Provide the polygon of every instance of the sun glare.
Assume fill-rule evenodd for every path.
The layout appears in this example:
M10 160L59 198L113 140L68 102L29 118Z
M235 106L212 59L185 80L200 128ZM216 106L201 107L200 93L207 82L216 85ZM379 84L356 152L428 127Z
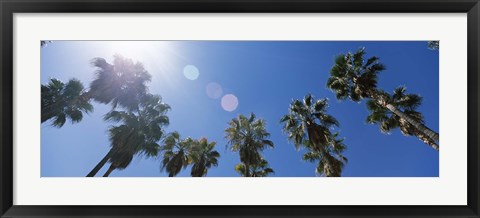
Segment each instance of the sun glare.
M169 41L109 41L105 43L106 48L110 53L114 54L118 54L142 63L148 67L149 71L157 70L164 71L172 68L175 64L176 60L173 47L173 43Z

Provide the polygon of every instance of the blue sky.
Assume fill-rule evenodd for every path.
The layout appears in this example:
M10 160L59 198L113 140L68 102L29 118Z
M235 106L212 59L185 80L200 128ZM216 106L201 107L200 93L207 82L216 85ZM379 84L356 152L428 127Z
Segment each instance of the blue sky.
M288 141L279 121L282 116L288 113L288 107L292 99L302 99L305 94L310 93L316 98L330 98L328 113L339 119L341 136L346 138L344 142L348 148L344 154L349 160L342 173L342 177L435 177L439 175L439 153L413 136L405 137L396 129L389 135L381 133L377 125L371 125L364 122L368 113L364 102L338 101L325 84L336 56L365 46L368 57L377 55L387 68L379 77L379 87L390 92L398 86L405 85L409 93L421 94L424 103L417 109L424 114L427 127L439 132L439 74L438 51L428 50L426 41L348 41L142 41L111 42L107 41L56 41L41 49L41 83L45 85L51 77L66 81L72 78L80 79L86 87L94 77L95 68L90 65L92 58L101 57L111 62L115 53L142 63L153 77L149 87L151 93L160 94L165 102L173 108L168 113L170 125L165 128L167 132L178 131L183 138L188 137L197 138L204 137L217 142L216 150L220 152L219 166L208 170L209 177L238 176L233 167L239 162L239 155L227 149L224 130L231 119L241 114L255 113L258 118L265 119L275 148L266 150L262 153L278 177L315 177L315 163L304 162L301 158L305 150L296 151L293 144ZM62 128L52 127L47 121L41 125L41 177L84 177L105 155L109 149L107 130L113 123L104 122L102 117L111 107L93 102L95 110L77 124L66 123ZM136 157L127 169L113 171L110 177L150 177L167 176L166 172L160 172L160 159ZM225 110L221 104L221 97L229 94L237 96L238 106L232 111ZM207 86L212 83L219 84L223 92L216 91L216 100L207 94ZM178 176L189 176L190 168L181 172ZM108 169L107 164L96 176L102 175ZM190 71L185 76L184 70Z

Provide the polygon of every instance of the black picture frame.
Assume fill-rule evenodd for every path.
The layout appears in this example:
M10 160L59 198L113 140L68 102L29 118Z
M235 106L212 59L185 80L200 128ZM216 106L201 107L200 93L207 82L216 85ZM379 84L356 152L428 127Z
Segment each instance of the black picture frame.
M1 14L1 39L0 78L1 84L0 143L0 217L163 217L328 217L370 217L374 216L385 217L479 217L479 151L478 147L479 137L478 130L479 118L478 114L480 77L479 32L480 0L352 0L188 0L73 0L0 0ZM216 12L229 13L280 13L333 13L347 12L362 13L454 13L459 12L468 14L468 153L468 205L464 206L39 206L21 206L13 205L13 126L13 34L13 13L82 13L84 12L93 13L158 13L187 12L191 13Z

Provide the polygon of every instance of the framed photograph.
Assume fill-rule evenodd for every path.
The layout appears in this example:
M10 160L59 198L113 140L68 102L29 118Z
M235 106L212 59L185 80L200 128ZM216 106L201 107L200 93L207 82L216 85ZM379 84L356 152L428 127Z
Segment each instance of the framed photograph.
M372 216L419 217L479 217L478 177L479 17L479 0L391 1L239 1L101 1L17 1L1 0L1 79L2 83L0 201L1 217L213 217L368 217Z

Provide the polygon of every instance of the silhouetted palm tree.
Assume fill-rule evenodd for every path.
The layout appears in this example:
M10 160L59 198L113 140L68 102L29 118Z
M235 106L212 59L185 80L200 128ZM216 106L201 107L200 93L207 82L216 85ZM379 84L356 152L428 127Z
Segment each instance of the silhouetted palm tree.
M157 156L160 150L160 146L157 142L161 139L164 134L162 127L169 125L169 120L165 113L171 108L167 104L163 103L160 96L148 94L143 98L138 111L112 111L106 114L104 118L106 121L121 122L120 126L112 126L109 130L111 148L107 155L100 162L87 176L94 176L103 166L107 162L111 163L109 169L104 176L108 176L114 169L124 169L128 166L135 155L144 155L147 157L152 157Z
M383 107L373 100L367 100L367 108L369 109L370 113L367 118L367 123L379 124L381 132L388 133L393 129L398 128L405 135L413 135L417 137L422 141L437 150L438 150L438 146L436 142L418 130L404 119L384 107ZM423 115L419 112L415 110L421 103L422 99L419 95L411 94L406 94L406 87L398 87L393 92L392 96L385 92L379 90L379 93L386 102L403 111L407 115L418 122L424 124Z
M379 105L389 110L410 124L424 135L436 142L439 140L439 135L435 132L416 120L386 101L377 88L377 77L379 73L385 69L385 66L379 62L377 57L371 57L365 63L363 56L366 54L363 48L354 53L346 53L348 54L338 56L335 60L335 64L330 71L330 76L327 82L327 87L335 92L337 99L344 100L348 98L355 102L358 102L364 98L368 98L375 101Z
M249 170L247 171L251 173L250 177L265 177L269 175L270 174L274 174L274 170L271 168L270 168L268 163L266 160L262 159L259 164L251 165ZM246 176L245 173L247 172L246 167L243 163L240 163L235 166L235 171L244 177Z
M135 63L130 59L115 54L113 64L108 64L104 58L95 58L92 62L93 66L97 67L96 77L90 84L90 89L87 96L98 102L106 104L111 103L114 110L118 105L128 110L138 110L139 103L148 91L146 83L151 81L151 76L144 68L140 62Z
M228 141L231 146L231 150L235 152L239 152L240 157L240 161L245 165L245 177L251 177L250 166L258 164L263 160L259 151L263 151L267 147L273 148L274 146L273 142L267 139L271 135L266 130L266 122L262 119L256 119L255 113L254 115L252 112L248 118L244 115L240 115L236 118L232 119L229 123L229 127L225 131L226 135L225 137Z
M83 113L88 113L93 111L93 106L90 104L89 99L83 97L85 90L82 83L76 79L69 80L66 84L57 79L51 79L47 85L41 85L41 123L53 119L52 125L58 127L62 127L68 118L73 124L81 121L83 117Z
M340 126L338 122L333 116L327 114L326 110L328 106L327 99L322 99L315 101L311 95L307 93L302 102L298 100L294 100L290 105L289 114L285 115L280 121L285 124L283 129L288 135L288 139L293 142L297 150L302 146L309 150L302 159L312 161L319 161L316 172L321 175L325 175L328 177L337 177L341 176L341 172L347 159L340 154L346 149L341 140L337 139L338 133L331 133L331 128Z
M163 161L162 162L161 171L165 170L169 173L169 177L173 177L177 175L180 171L188 166L189 162L189 152L191 148L195 142L192 138L188 137L188 138L182 140L178 132L173 132L166 137L164 141L164 145L162 148Z
M189 157L190 161L193 165L192 164L191 175L193 177L199 177L206 176L210 167L214 166L218 166L218 159L221 155L216 151L214 149L217 142L208 142L207 138L202 138L194 143L190 148Z

